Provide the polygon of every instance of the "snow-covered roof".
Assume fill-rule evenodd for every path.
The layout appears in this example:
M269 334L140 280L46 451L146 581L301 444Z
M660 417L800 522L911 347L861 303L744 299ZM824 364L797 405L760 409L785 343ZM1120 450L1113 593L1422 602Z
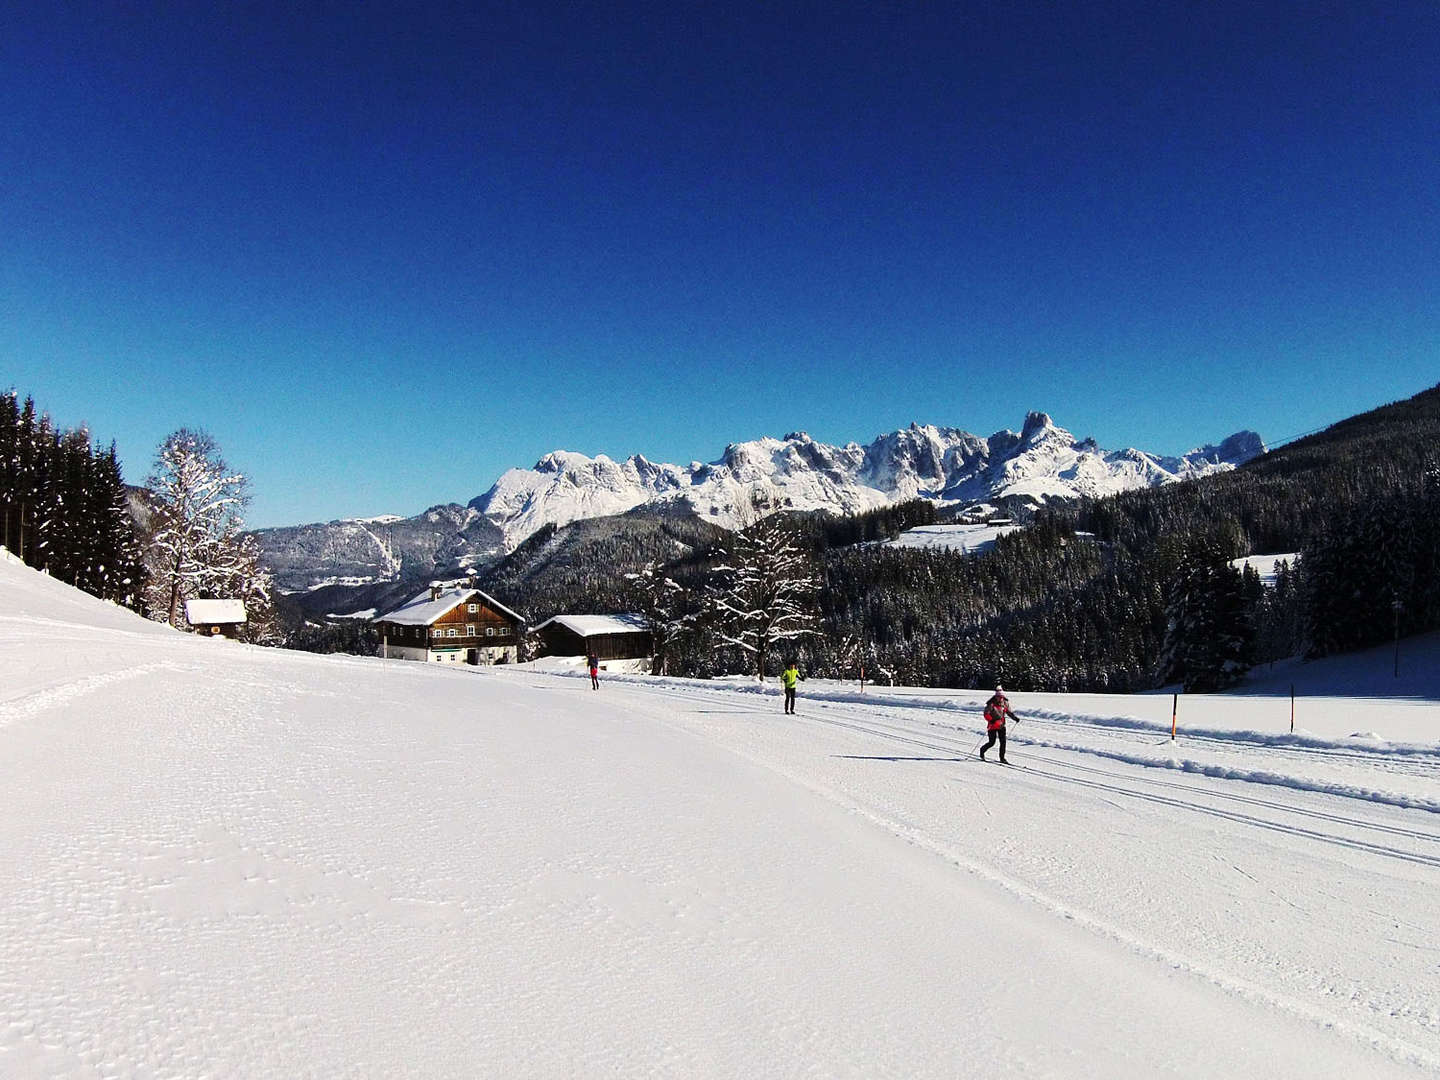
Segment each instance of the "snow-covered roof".
M462 603L471 602L473 598L500 614L507 616L518 622L524 622L523 617L478 589L458 587L450 587L441 591L437 599L432 599L432 590L428 588L404 604L381 616L376 620L405 625L431 625Z
M241 624L248 621L243 601L236 599L197 599L185 601L184 608L187 621L190 625L213 624Z
M625 634L644 633L649 631L649 627L641 615L630 613L611 615L557 615L541 624L536 630L541 630L552 623L557 624L583 638L607 634Z

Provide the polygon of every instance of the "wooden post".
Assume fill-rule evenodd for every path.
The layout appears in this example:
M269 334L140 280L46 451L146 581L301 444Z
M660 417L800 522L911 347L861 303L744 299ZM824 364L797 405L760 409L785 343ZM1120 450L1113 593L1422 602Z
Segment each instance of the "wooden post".
M1295 686L1291 683L1291 700L1290 723L1290 732L1294 734L1295 718Z
M1172 696L1172 742L1175 741L1176 735L1178 711L1178 693Z

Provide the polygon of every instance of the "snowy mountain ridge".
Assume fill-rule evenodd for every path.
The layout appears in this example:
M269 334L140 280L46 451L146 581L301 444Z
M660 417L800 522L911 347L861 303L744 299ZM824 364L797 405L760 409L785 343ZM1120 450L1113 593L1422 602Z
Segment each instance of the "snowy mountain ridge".
M639 454L620 461L561 450L545 455L530 469L508 469L485 494L467 504L498 525L511 549L544 525L562 526L584 518L622 513L643 505L673 505L730 528L740 524L750 507L858 513L918 497L953 506L1017 498L1037 505L1050 500L1103 495L1193 478L1233 468L1265 452L1260 436L1246 431L1178 457L1162 457L1134 449L1103 451L1092 439L1078 440L1042 412L1030 412L1020 433L1005 430L985 438L957 429L918 424L880 436L867 445L835 446L815 441L805 431L728 445L719 461L682 466L652 463Z
M985 438L958 429L914 424L861 445L832 446L800 432L730 444L717 461L684 465L653 463L638 453L621 461L564 450L549 452L530 469L512 468L469 504L444 503L412 517L383 516L256 530L265 560L283 591L292 592L411 579L492 563L518 548L536 530L648 508L660 513L691 514L725 528L737 528L755 508L856 513L919 497L958 507L1002 501L1037 505L1050 500L1103 495L1226 471L1266 451L1258 435L1246 431L1179 457L1163 457L1132 449L1105 451L1092 440L1078 440L1043 413L1031 412L1020 432L1002 431Z

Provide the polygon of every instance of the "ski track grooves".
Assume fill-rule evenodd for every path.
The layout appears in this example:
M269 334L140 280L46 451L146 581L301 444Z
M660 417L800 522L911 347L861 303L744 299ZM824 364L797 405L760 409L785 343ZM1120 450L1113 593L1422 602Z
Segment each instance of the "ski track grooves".
M1402 1039L1336 1015L1162 947L969 856L916 829L905 826L840 792L788 771L734 747L731 752L876 825L895 836L1068 921L1115 942L1134 953L1195 977L1262 1007L1284 1012L1314 1025L1336 1031L1361 1044L1381 1048L1395 1059L1430 1069L1440 1069L1440 1058ZM931 744L910 734L802 713L795 720L829 725L953 754L956 747ZM1330 841L1339 840L1311 830L1268 823L1247 814L1232 814L1157 796L1151 800L1217 814L1244 824L1262 825ZM1088 786L1139 797L1147 797L1123 788L1027 768L1024 775L1038 775L1050 780L1078 782ZM1437 866L1440 861L1359 842L1347 845ZM656 695L693 702L696 695L656 689ZM973 756L967 751L957 761Z
M1344 838L1301 826L1269 821L1253 815L1204 805L1201 801L1140 791L1120 785L1028 767L1026 771L1063 783L1069 783L1222 818L1324 842L1440 868L1440 855L1427 855L1394 848L1376 842ZM1207 789L1202 791L1152 777L1136 776L1136 783L1168 788L1216 799L1244 803L1288 814L1331 822L1358 830L1365 830L1440 844L1440 834L1377 823L1235 793ZM891 729L808 715L809 720L956 755L955 760L967 760L974 755L953 745L937 745ZM1408 800L1346 795L1327 786L1280 782L1284 778L1267 781L1289 789L1310 790L1338 797L1358 797L1367 802L1433 812L1440 810ZM1150 763L1083 747L1062 746L1044 741L1020 745L1041 745L1081 753L1090 753L1143 767ZM1102 770L1034 754L1030 756L1053 766L1107 776ZM1273 774L1243 775L1242 780L1265 783L1262 777Z
M159 662L121 670L99 673L61 682L0 702L0 729L22 720L32 718L47 711L64 706L77 699L122 682L144 677L162 671L183 671L183 665L167 662Z

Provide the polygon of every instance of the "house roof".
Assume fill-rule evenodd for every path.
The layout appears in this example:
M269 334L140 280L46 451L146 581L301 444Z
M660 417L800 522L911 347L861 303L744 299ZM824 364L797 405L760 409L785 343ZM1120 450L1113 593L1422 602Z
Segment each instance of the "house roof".
M635 634L649 632L650 628L641 615L630 613L611 615L557 615L536 627L536 631L542 630L554 622L582 638L601 635L616 634Z
M431 592L428 588L400 606L385 614L378 616L375 621L381 621L404 625L431 625L462 603L470 602L473 597L493 610L520 623L525 621L523 617L478 589L457 587L450 587L441 592L438 599L431 599Z
M248 620L243 601L239 599L198 599L185 601L184 608L187 621L190 625L211 624L243 624Z

